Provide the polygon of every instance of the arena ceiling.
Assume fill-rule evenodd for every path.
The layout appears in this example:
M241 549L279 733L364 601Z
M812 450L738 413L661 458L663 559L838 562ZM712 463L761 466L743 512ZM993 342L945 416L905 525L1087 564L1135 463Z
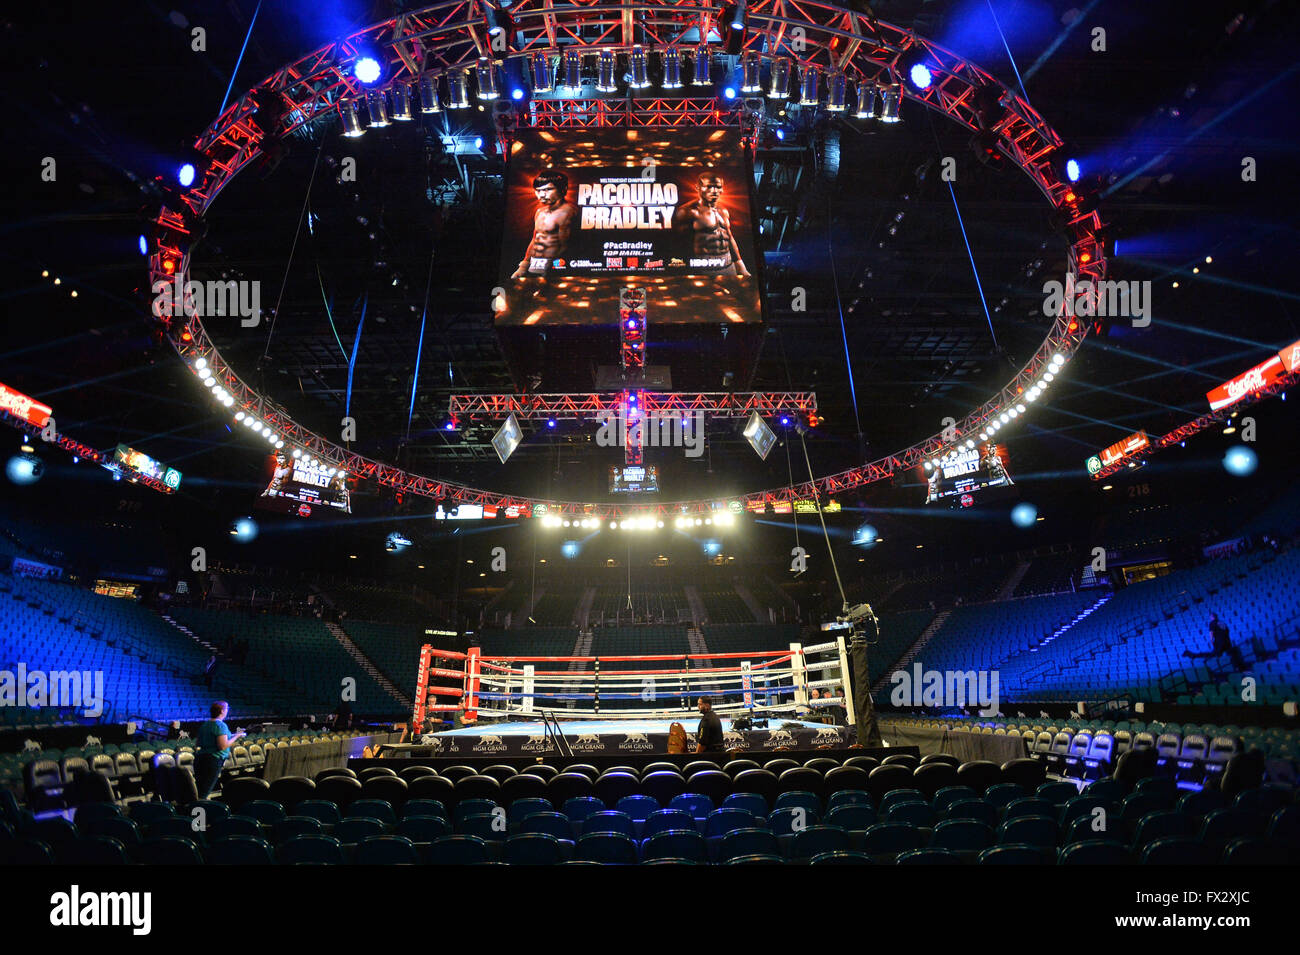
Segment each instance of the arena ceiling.
M1049 401L1005 435L1015 469L1066 495L1083 484L1082 460L1139 427L1157 435L1205 410L1204 392L1300 336L1290 174L1296 158L1295 11L1282 2L1092 3L1085 18L1066 1L996 3L1015 69L980 3L877 2L876 14L966 54L1015 89L1020 87L1081 160L1118 247L1109 276L1152 283L1152 324L1089 337ZM500 254L500 158L448 154L445 135L493 137L488 116L450 129L420 121L345 141L336 127L292 139L277 160L242 174L216 203L195 258L195 277L256 277L278 310L261 328L216 330L221 350L242 375L315 430L332 434L347 409L358 420L357 450L430 476L526 495L599 495L612 452L593 447L593 429L571 424L532 435L504 468L487 445L495 421L444 430L449 395L515 391L487 308ZM767 330L751 389L816 391L823 423L807 438L815 473L837 471L914 443L988 398L1024 364L1046 335L1043 283L1064 277L1066 244L1042 198L1018 170L981 163L962 129L909 102L898 125L883 126L802 113L773 116L756 159L767 263ZM135 4L84 14L74 30L60 11L9 13L2 42L13 74L3 93L23 132L4 158L13 187L5 193L7 323L0 379L55 406L61 429L101 449L123 441L212 484L257 485L265 461L234 433L149 321L146 267L135 242L186 144L218 114L256 2L218 3ZM270 4L261 12L233 85L236 94L297 55L396 11L393 3ZM725 496L807 478L798 440L760 463L733 428L715 427L705 457L662 461L667 497ZM957 158L954 188L938 175L943 157ZM413 410L411 393L422 318L426 325ZM357 182L342 181L342 157L358 160ZM58 160L55 182L39 178L45 156ZM1243 183L1241 160L1255 159L1258 179ZM1093 24L1106 29L1106 51L1094 51ZM193 27L206 29L206 51L192 50ZM574 383L555 379L538 387L561 392ZM806 310L792 309L797 289L806 290Z

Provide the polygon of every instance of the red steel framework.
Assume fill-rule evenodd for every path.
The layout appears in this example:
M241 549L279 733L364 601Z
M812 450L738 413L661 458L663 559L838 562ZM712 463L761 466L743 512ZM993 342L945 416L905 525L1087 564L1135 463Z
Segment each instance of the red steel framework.
M189 270L188 237L197 221L235 175L260 156L267 139L279 139L338 110L340 101L363 93L350 68L362 54L384 61L383 84L413 81L422 74L468 69L481 58L510 59L542 52L557 58L562 49L631 51L635 44L661 54L693 53L699 44L680 39L693 28L704 37L720 18L721 4L574 0L559 8L550 0L518 0L509 12L524 41L498 57L487 36L485 6L476 0L459 0L431 6L373 25L319 49L278 70L230 105L194 144L209 160L196 182L160 211L150 257L151 288L156 292L184 279ZM1102 281L1106 272L1099 213L1060 174L1060 138L1031 106L969 60L894 25L823 2L755 0L749 4L742 50L790 60L799 68L892 88L973 131L983 128L995 135L999 151L1026 173L1065 222L1070 236L1069 269L1080 280ZM537 504L556 514L602 515L699 513L717 508L717 501L703 500L636 506L547 501L515 497L423 477L354 453L298 425L284 411L242 382L220 356L197 316L173 316L165 305L160 316L177 351L187 360L202 355L243 411L255 413L282 439L365 480L426 497L531 510ZM1065 313L1064 306L1037 352L1003 389L953 427L887 457L807 483L745 495L742 502L770 504L839 493L915 468L978 432L1020 398L1059 354L1068 359L1088 332L1088 326ZM745 123L747 108L724 109L716 99L660 97L582 101L532 99L516 119L536 125L639 125L659 127ZM900 76L905 59L924 56L934 79L926 90L917 90ZM999 109L990 123L988 90L995 93ZM580 405L587 396L568 396ZM490 403L504 396L482 396Z
M1300 383L1300 371L1288 373L1267 386L1231 405L1191 420L1160 437L1152 440L1149 447L1139 454L1120 460L1091 474L1092 480L1100 480L1125 470L1134 458L1141 458L1179 443L1194 435L1234 416L1242 410L1270 397L1277 395Z

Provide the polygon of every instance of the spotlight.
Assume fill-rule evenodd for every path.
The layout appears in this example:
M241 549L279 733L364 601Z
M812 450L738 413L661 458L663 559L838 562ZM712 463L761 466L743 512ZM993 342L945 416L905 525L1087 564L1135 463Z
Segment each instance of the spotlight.
M509 15L499 7L487 6L486 13L486 18L488 25L488 32L490 36L497 36L512 29L513 23Z
M447 106L452 109L465 109L469 108L468 93L468 83L467 74L464 69L456 69L447 74L449 96Z
M791 69L791 61L784 58L777 58L772 61L769 82L768 97L775 100L784 100L788 97Z
M747 94L761 92L761 62L758 52L750 51L745 53L742 62L742 80L741 91Z
M148 255L148 245L146 237L142 234L138 238L138 247L141 255Z
M1012 510L1011 515L1012 522L1018 527L1023 528L1032 527L1037 519L1037 511L1035 506L1029 503L1025 502L1016 505Z
M703 45L697 48L694 57L694 72L692 85L699 86L707 86L711 82L710 77L711 61L708 47Z
M731 30L742 31L746 28L746 0L737 0L730 21Z
M914 63L910 69L909 73L909 77L914 86L918 89L925 90L929 88L933 79L931 71L927 65L923 63Z
M860 119L870 119L875 118L876 98L876 91L873 84L863 81L857 86L857 108L854 115Z
M853 535L852 542L853 546L869 547L875 544L878 539L878 531L874 526L864 523L856 528Z
M634 46L630 56L631 80L629 86L634 89L643 89L649 87L650 83L648 76L648 55L642 46Z
M1238 445L1228 450L1223 459L1223 464L1226 470L1231 474L1238 477L1248 476L1256 470L1258 463L1258 458L1256 452L1242 445Z
M678 89L682 87L681 70L681 56L677 51L670 49L663 54L664 78L662 85L663 89Z
M786 136L785 130L778 128L775 132L776 137L778 141L784 141Z
M419 82L419 89L422 113L429 114L441 112L442 108L438 92L438 75L427 72L420 75Z
M498 91L496 79L495 66L493 62L486 58L480 58L476 66L477 80L477 91L479 100L488 101L495 100L498 96Z
M196 169L193 164L188 162L181 165L178 170L177 176L179 184L183 187L188 188L193 184L196 176Z
M367 106L371 128L381 128L389 125L389 120L385 95L382 89L372 89L367 91L366 96Z
M723 91L724 100L725 99L729 101L735 99L737 95L737 91L734 86L726 86Z
M339 106L343 129L343 136L347 138L354 138L362 136L365 131L361 124L357 100L353 98L341 100Z
M374 83L379 79L381 72L381 66L378 60L369 56L359 58L355 63L353 72L358 81L367 85Z
M552 78L549 55L545 52L537 52L532 55L531 62L531 67L534 91L538 93L550 93L554 88Z
M846 111L847 89L847 77L842 73L835 73L830 77L828 85L829 89L827 108L829 112L842 112Z
M800 105L807 106L816 106L819 102L819 75L817 66L810 65L805 68L801 78L801 86Z
M512 88L511 96L513 100L520 101L524 98L525 92L522 88L518 87Z
M570 49L565 51L563 61L565 80L564 86L571 92L577 92L581 87L581 74L582 54L580 50Z
M1080 177L1080 167L1078 161L1072 158L1067 160L1065 168L1067 177L1070 182L1077 182Z
M478 150L482 150L484 141L481 136L475 138L474 143L474 147Z
M31 454L19 454L11 457L7 462L6 473L12 483L20 485L28 485L36 483L44 474L44 464L40 459Z
M258 527L255 521L250 517L241 517L232 522L228 533L241 543L250 542L256 538L258 533Z
M391 91L392 103L392 118L396 121L411 121L413 117L411 103L411 91L408 83L400 82L394 84Z
M602 49L598 55L598 69L596 89L600 92L615 92L617 88L615 76L617 65L617 57L612 49Z
M899 113L902 95L900 85L892 84L883 91L880 117L880 121L886 123L896 123L900 121Z

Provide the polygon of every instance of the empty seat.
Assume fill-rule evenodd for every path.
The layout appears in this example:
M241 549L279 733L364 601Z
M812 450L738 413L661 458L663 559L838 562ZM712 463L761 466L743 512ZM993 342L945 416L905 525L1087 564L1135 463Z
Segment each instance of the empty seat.
M468 865L485 863L491 858L487 841L477 837L468 835L450 835L438 838L429 845L424 854L424 862L433 865Z
M314 835L299 835L279 843L275 853L277 862L284 865L303 864L316 864L339 865L345 863L341 844L337 839L319 834Z
M419 858L412 840L400 835L384 835L369 837L358 844L355 859L356 863L362 865L389 865L398 864L413 865L418 863Z
M580 860L591 861L606 864L637 864L637 846L633 839L625 835L614 833L593 833L580 838L577 843L575 857Z
M1111 866L1128 864L1131 860L1128 850L1121 842L1111 839L1082 841L1064 846L1059 853L1058 862L1063 865L1090 865Z
M682 858L700 862L706 861L705 840L698 831L675 829L655 833L645 841L642 852L645 859Z
M1220 853L1193 836L1175 836L1157 839L1147 845L1141 855L1142 864L1161 865L1196 866L1212 865L1217 861Z
M811 825L793 834L790 846L790 857L795 861L807 861L817 855L828 852L848 851L851 847L846 832L839 828L828 825Z
M543 833L520 833L510 837L505 844L505 861L512 865L555 865L564 861L567 855L564 844L559 838Z
M206 855L208 864L219 865L269 865L273 862L270 847L265 840L250 835L229 835L214 840L209 843Z
M724 862L740 856L771 854L779 854L779 848L775 835L768 830L756 827L734 830L722 836L719 859Z

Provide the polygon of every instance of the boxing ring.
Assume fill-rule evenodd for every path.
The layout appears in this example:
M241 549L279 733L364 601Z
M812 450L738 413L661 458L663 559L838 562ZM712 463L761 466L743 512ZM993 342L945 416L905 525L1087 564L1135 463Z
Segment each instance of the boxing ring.
M852 693L814 702L811 691L844 687L850 670L844 638L825 643L807 646L794 643L785 650L716 653L597 656L543 656L486 654L477 646L463 653L425 645L421 650L412 723L420 743L434 755L479 756L533 756L549 754L597 755L666 753L669 727L680 721L687 732L688 751L694 750L698 698L708 698L722 721L727 751L763 752L845 747L855 741ZM437 716L455 716L462 725L454 730L426 732L426 722ZM820 711L839 711L847 726L815 721Z

